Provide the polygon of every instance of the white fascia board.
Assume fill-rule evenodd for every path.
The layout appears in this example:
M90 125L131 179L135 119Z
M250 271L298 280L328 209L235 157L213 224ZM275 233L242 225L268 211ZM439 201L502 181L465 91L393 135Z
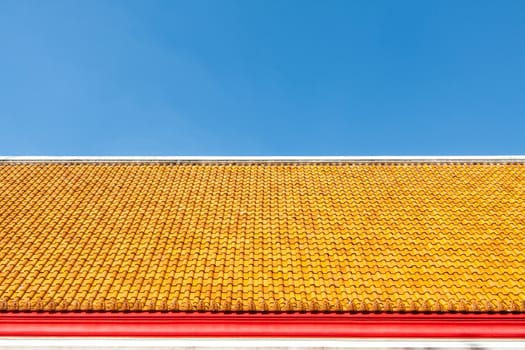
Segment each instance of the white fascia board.
M459 162L494 162L498 163L517 162L525 162L525 155L500 155L498 156L0 156L0 162L185 162L189 163L196 162L244 162L248 163L253 162L296 162L300 163L307 162L345 162L368 163L421 163L434 162L438 163Z
M24 348L29 349L68 349L79 348L142 349L163 349L167 348L176 349L229 349L233 348L252 349L276 348L285 349L393 349L509 349L525 349L525 341L509 339L499 340L464 339L411 339L407 340L393 339L293 339L285 338L281 339L253 338L223 339L145 338L21 338L0 338L0 349Z

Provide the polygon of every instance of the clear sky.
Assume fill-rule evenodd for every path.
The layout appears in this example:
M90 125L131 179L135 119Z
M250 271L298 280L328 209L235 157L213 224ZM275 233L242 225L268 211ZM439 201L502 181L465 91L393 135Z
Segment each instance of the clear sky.
M370 0L223 0L149 1L113 0L53 1L0 0L0 155L464 155L525 154L525 1L491 0L378 1Z

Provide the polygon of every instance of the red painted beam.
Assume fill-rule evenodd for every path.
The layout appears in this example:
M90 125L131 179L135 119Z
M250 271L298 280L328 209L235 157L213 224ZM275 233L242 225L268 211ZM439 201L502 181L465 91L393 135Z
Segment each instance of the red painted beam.
M525 314L333 314L312 313L298 314L240 314L204 313L80 313L0 313L0 336L63 337L273 337L298 338L305 337L342 338L442 338L525 339Z

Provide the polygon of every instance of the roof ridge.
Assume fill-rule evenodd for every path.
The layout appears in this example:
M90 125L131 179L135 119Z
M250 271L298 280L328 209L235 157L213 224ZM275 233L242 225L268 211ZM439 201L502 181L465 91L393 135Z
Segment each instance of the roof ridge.
M210 162L219 163L226 162L251 163L255 162L268 163L279 163L283 162L292 163L321 163L342 162L365 163L517 163L525 163L525 155L505 155L483 156L448 156L443 156L0 156L0 162L79 162L83 163L96 162L141 162L145 163L154 162L204 163Z

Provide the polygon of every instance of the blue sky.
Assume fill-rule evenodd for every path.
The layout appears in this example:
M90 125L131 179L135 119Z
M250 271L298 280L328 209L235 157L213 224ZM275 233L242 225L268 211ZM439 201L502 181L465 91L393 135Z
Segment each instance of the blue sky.
M1 0L0 11L0 155L432 155L525 154L525 1L439 0L430 1L321 0L228 0L146 1L116 0L52 1Z

